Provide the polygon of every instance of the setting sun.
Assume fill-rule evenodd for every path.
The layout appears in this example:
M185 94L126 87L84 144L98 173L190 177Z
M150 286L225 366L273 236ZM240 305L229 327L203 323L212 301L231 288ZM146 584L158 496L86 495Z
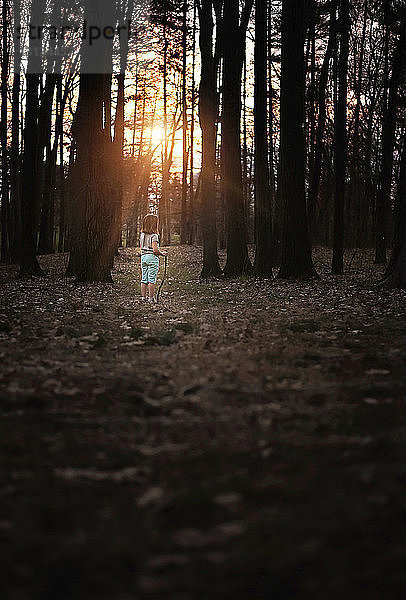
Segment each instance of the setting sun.
M147 140L151 140L152 147L155 148L162 145L164 141L165 137L165 134L164 129L158 126L156 126L152 128L147 128L145 131L145 135Z

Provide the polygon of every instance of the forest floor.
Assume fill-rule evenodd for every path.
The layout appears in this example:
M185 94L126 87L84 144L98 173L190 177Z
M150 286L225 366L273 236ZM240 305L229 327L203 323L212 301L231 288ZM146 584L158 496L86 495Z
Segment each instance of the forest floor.
M406 598L406 420L406 293L377 288L381 271L373 265L370 251L346 255L346 274L339 279L329 275L330 252L316 248L314 258L321 280L308 282L258 281L247 278L199 283L200 251L196 248L169 248L169 279L158 306L143 305L138 297L139 267L134 250L122 250L114 270L114 285L79 285L62 276L66 256L40 257L48 277L23 281L15 279L15 267L1 267L0 350L0 595L3 600L134 600L141 599L196 600L267 599L389 600Z

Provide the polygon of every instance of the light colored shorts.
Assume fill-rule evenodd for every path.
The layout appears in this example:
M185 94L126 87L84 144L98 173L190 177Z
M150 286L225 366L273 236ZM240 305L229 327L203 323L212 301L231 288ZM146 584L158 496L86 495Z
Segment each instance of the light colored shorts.
M151 253L149 254L145 254L141 256L141 260L142 278L141 282L145 284L151 283L156 284L159 268L159 257Z

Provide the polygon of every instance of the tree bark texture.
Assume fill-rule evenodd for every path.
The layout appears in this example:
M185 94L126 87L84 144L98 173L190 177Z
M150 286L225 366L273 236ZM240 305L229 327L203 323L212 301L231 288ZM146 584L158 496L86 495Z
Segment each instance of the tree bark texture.
M212 0L202 0L199 10L200 29L201 77L199 93L199 116L202 133L202 162L200 200L200 220L203 242L203 264L201 278L219 277L222 273L219 265L217 247L216 204L215 170L216 162L216 121L218 113L217 74L218 65L216 56L213 52L213 5Z
M222 83L223 99L223 113L222 126L224 194L226 214L227 259L224 274L228 276L236 276L252 272L252 267L248 256L247 243L247 226L245 217L241 157L240 123L241 119L241 87L246 29L246 25L240 25L239 0L224 0L224 12L223 79ZM245 6L252 6L252 1L248 0Z
M338 98L334 113L334 157L335 179L334 216L334 234L333 249L332 272L335 276L343 274L344 224L345 184L346 177L347 155L347 133L346 129L347 123L347 78L348 68L349 34L350 25L349 16L349 0L340 0L339 16L340 26L340 39L338 65Z
M278 278L304 278L316 276L312 260L306 210L305 187L304 126L305 85L304 72L305 4L305 0L294 2L282 0L282 43L281 66L281 126L280 149L280 189L279 194L284 209L282 236L281 266L278 274Z
M269 165L268 161L267 110L267 83L266 79L267 67L267 42L266 38L267 28L267 5L266 0L256 0L254 69L255 73L254 108L255 152L255 230L256 250L254 268L255 275L262 277L272 277L272 267L273 263L272 248L271 194Z

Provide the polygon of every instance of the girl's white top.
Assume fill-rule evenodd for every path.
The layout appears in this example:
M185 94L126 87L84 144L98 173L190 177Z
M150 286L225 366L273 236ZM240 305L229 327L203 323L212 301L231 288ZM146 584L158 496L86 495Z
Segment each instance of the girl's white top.
M153 234L141 233L140 238L140 243L141 253L144 254L153 253L153 244L154 240L158 245L159 243L159 238L158 234L154 233Z

